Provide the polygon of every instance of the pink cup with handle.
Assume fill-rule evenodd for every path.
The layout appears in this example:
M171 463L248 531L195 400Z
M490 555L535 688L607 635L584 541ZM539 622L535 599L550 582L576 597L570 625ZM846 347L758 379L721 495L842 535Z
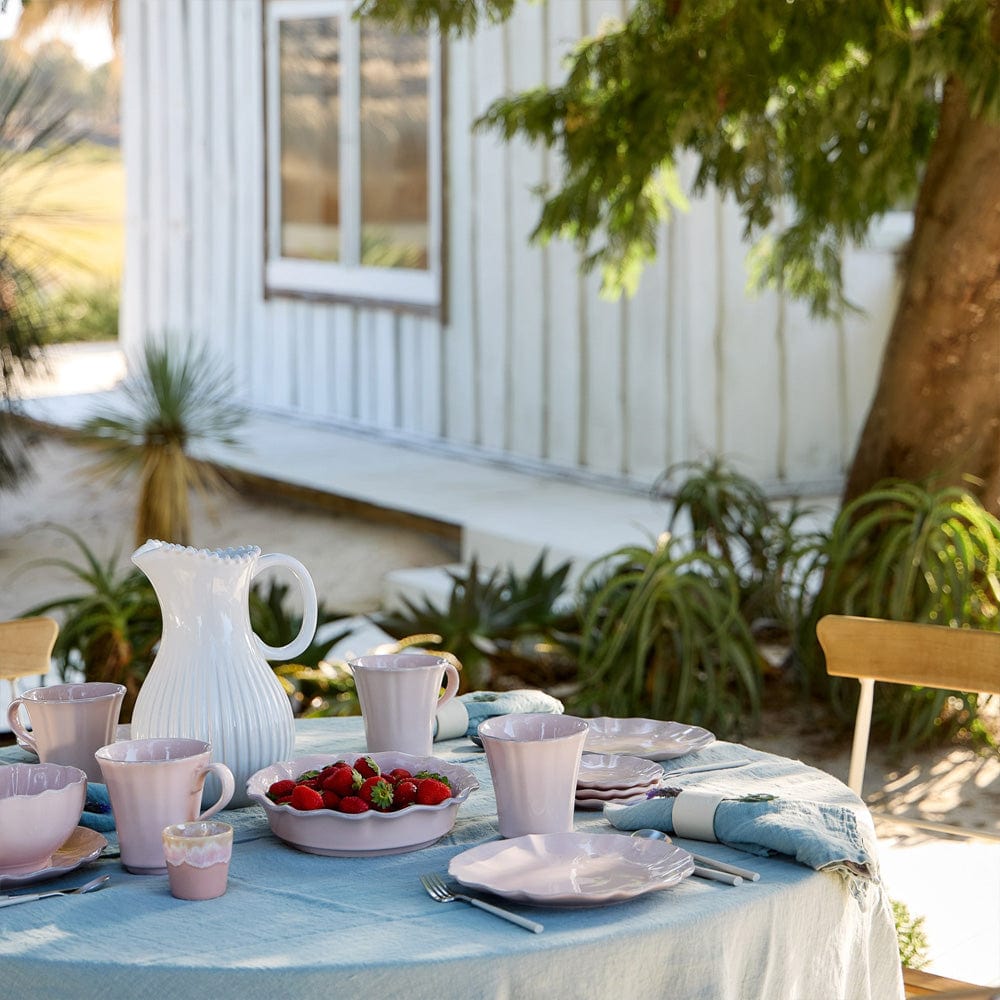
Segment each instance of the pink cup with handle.
M106 783L117 830L123 867L135 874L165 874L167 870L162 834L164 827L208 818L226 806L232 798L235 788L233 774L224 764L211 761L211 745L205 741L177 738L150 738L122 741L100 748L95 755ZM208 774L216 774L222 786L221 796L213 805L201 812L202 793Z
M460 684L456 666L439 656L421 653L395 653L364 656L348 662L354 677L365 728L367 749L370 753L393 751L424 757L432 756L433 728L436 712L456 695Z
M37 754L40 762L71 766L82 770L90 781L101 782L101 773L94 757L95 751L113 741L126 688L120 684L104 682L83 682L62 684L32 689L11 701L7 713L8 724L22 745ZM27 712L32 728L28 731L20 717L21 708Z

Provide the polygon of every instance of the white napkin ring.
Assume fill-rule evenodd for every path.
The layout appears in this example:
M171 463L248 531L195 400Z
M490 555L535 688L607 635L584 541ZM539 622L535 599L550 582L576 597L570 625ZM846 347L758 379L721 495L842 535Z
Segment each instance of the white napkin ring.
M457 698L452 698L441 707L436 714L434 739L439 741L457 738L466 735L469 723L469 716L466 704Z
M673 800L672 823L675 835L682 838L699 840L707 842L718 842L714 830L714 816L719 803L726 798L726 794L693 788L684 790Z

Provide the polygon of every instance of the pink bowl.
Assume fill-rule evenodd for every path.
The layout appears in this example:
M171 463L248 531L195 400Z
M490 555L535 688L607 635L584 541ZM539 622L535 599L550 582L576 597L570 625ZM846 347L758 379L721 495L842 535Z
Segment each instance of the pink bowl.
M53 854L69 837L78 824L85 802L87 781L85 773L78 768L64 765L15 763L0 768L0 876L13 876L27 874L45 867L50 863Z
M306 853L340 857L380 856L418 850L431 845L452 830L459 807L480 784L468 768L433 757L418 757L395 751L368 754L362 753L310 755L274 764L255 773L247 782L248 796L264 808L273 834ZM278 805L267 798L266 791L273 782L297 776L307 770L320 769L340 758L352 761L361 756L371 756L385 773L400 766L414 773L424 770L445 775L451 783L453 797L437 805L412 805L397 812L348 814L325 809L301 812L287 804Z

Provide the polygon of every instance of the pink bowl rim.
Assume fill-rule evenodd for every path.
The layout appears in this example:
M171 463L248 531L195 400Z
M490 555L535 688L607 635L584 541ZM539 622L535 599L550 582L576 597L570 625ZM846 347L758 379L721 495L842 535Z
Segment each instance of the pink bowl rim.
M588 732L590 727L588 720L576 716L552 713L516 713L496 716L485 720L478 725L477 732L481 739L507 743L534 742L542 742L546 743L575 738ZM565 724L566 731L543 736L520 736L491 731L500 728L507 724L515 723L520 719L525 719L551 725L555 729Z
M267 812L291 815L303 820L314 821L318 819L353 822L377 821L382 822L397 820L418 814L443 812L461 805L480 785L475 775L465 766L433 757L420 757L395 751L385 751L376 753L357 753L352 757L370 756L380 763L378 757L418 761L424 765L420 770L436 770L428 762L436 762L438 774L453 770L463 772L469 783L450 798L436 805L414 804L396 812L383 812L372 810L356 814L343 813L328 809L298 810L287 804L278 804L271 801L264 791L249 788L258 776L263 782L265 774L273 768L284 768L304 762L315 763L317 758L328 760L334 755L312 754L275 763L258 771L247 780L247 787L250 798L262 805ZM348 753L343 759L353 756Z
M31 689L18 696L30 704L74 704L111 699L124 695L127 690L125 686L111 682L81 682L42 686ZM79 698L46 697L46 694L58 694L70 689L88 687L90 692ZM98 688L104 689L98 692Z
M75 787L82 782L86 786L87 777L84 771L74 766L49 763L16 762L7 766L16 770L7 773L17 774L20 770L27 769L33 771L44 769L51 774L64 774L67 779L64 784L57 787L48 787L35 792L21 793L12 792L8 794L0 788L0 802L18 800L37 799L50 793L59 793Z

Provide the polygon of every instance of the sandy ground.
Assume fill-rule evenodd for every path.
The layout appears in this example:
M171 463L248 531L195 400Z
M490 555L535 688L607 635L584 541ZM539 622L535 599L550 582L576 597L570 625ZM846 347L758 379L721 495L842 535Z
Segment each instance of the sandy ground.
M80 553L74 543L52 525L67 527L80 535L102 562L115 558L119 567L128 567L133 545L133 525L136 490L134 483L111 484L88 474L93 454L58 437L46 437L34 452L36 475L17 493L0 493L0 617L15 617L43 600L78 592L78 585L63 571L33 563L55 557L81 563ZM213 503L214 511L193 502L192 544L201 549L256 544L265 552L281 552L298 558L309 570L321 600L328 608L346 612L374 611L380 605L383 576L392 569L437 565L455 560L455 549L444 540L387 524L340 515L286 499L251 498L230 493Z

